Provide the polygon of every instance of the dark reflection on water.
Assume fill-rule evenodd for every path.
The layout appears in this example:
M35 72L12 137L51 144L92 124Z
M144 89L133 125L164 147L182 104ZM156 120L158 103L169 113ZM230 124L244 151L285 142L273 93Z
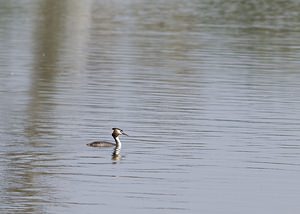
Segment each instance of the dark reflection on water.
M102 212L181 213L261 213L293 213L299 209L300 152L299 117L300 113L299 34L299 3L295 1L257 1L242 2L217 0L213 1L160 1L153 3L142 1L35 1L29 0L22 4L12 1L1 3L0 12L0 184L0 213L89 213ZM100 139L111 140L111 127L121 127L131 136L124 139L121 154L111 148L88 148L85 143Z

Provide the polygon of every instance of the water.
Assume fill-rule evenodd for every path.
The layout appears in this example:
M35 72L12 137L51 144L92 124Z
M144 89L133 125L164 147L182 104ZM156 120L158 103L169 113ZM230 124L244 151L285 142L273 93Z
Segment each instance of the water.
M0 213L96 213L136 213L296 213L300 211L300 133L300 75L299 71L300 7L298 1L263 1L259 0L242 3L231 1L158 1L154 3L143 1L42 1L28 0L21 3L17 1L2 1L0 9L0 127ZM100 149L87 147L86 143L100 139L111 141L111 127L120 127L131 136L122 136L123 147L119 158L112 159L113 148Z

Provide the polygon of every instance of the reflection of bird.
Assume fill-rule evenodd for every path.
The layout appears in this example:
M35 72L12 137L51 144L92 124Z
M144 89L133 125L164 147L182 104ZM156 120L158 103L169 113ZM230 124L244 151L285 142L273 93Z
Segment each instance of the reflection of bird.
M121 142L119 138L120 135L124 135L129 136L124 132L122 132L124 131L118 128L112 128L113 131L112 134L113 139L114 137L115 143L108 142L104 141L97 141L90 143L87 144L87 146L96 147L110 147L115 146L116 148L116 149L120 150L121 148Z

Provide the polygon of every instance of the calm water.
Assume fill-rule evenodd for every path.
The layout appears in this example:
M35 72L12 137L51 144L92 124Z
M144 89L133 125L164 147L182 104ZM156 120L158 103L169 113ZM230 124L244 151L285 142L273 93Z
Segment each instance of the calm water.
M88 213L226 213L231 214L252 213L292 214L300 212L300 45L300 5L297 1L261 0L240 2L222 0L186 1L172 0L151 2L147 1L81 1L28 0L24 1L0 1L0 213L40 214L71 213L75 214ZM98 139L111 140L111 127L120 127L131 136L122 138L123 146L120 159L112 160L112 148L89 148L85 144Z

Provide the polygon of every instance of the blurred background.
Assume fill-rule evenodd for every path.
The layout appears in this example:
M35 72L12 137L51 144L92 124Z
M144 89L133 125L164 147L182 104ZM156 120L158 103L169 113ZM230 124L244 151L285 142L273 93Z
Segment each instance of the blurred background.
M134 0L88 0L84 1L62 0L0 0L0 213L9 213L107 213L115 212L130 213L249 213L296 213L300 211L300 96L300 3L296 0L256 0L252 1L224 0L160 0L156 1ZM120 159L112 160L112 148L89 148L85 144L98 139L112 141L111 127L121 127L130 137L122 137L123 146Z

